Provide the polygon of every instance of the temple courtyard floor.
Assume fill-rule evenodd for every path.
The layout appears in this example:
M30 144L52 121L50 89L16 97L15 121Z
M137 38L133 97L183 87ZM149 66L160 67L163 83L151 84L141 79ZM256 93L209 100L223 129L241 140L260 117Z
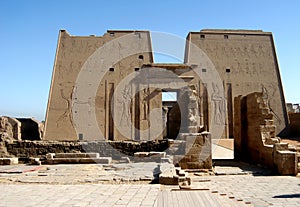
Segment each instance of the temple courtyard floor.
M215 160L215 167L213 172L199 171L192 171L188 173L192 179L192 185L191 189L180 189L178 185L161 185L153 180L160 164L153 162L130 163L102 165L98 164L90 164L48 165L34 166L22 165L0 166L0 206L96 206L179 206L291 206L300 206L300 178L293 176L280 176L274 175L269 170L246 164L230 161Z

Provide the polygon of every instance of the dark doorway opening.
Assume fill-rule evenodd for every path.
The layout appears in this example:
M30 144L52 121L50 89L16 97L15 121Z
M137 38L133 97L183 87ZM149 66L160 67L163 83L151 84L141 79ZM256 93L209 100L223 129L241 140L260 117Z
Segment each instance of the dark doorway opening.
M162 94L162 98L163 114L165 122L164 138L172 139L176 139L179 133L181 124L181 114L179 105L177 101L178 95L177 91L163 91Z

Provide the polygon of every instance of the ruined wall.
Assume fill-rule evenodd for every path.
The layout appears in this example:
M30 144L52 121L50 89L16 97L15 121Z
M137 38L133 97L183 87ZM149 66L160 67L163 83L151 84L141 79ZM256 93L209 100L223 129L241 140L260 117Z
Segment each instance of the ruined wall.
M134 117L138 116L137 111L132 108L138 101L134 95L136 91L135 86L129 85L124 89L124 93L120 92L118 97L114 97L114 102L112 102L113 94L120 81L130 74L136 73L144 62L149 63L153 62L151 47L151 42L149 32L137 31L110 31L102 36L96 36L82 37L69 35L65 30L60 31L51 86L50 91L46 117L45 130L45 140L93 140L106 139L111 140L115 139L120 140L135 138L135 132L134 127L127 127L132 122ZM127 134L122 134L115 126L114 122L123 122L118 126L126 125ZM112 113L120 114L119 120L113 120Z
M167 140L159 140L157 141L146 141L138 143L139 142L124 142L112 141L74 142L46 141L17 141L10 143L6 143L7 150L9 154L20 158L39 157L41 158L46 156L47 153L63 153L86 152L99 153L100 156L105 157L111 157L114 159L119 159L123 156L129 155L133 156L135 152L164 151L170 146Z
M276 127L276 135L284 131L288 123L284 97L273 38L271 33L258 30L202 30L199 32L190 32L187 38L188 42L186 48L185 59L185 63L190 64L197 64L200 68L201 78L208 76L212 70L216 69L224 87L225 100L227 101L225 127L224 131L227 133L223 137L232 137L233 133L233 101L234 97L251 93L257 91L266 90L269 101L272 115L273 114ZM209 102L213 102L213 96L209 93ZM216 117L211 117L210 122L214 123ZM209 65L206 55L213 62ZM212 82L216 81L218 77L213 77ZM204 54L198 53L200 49ZM209 114L212 115L210 110Z
M281 143L280 138L276 137L276 127L274 124L273 115L270 110L267 97L262 93L255 92L244 96L236 97L234 101L235 106L234 109L235 114L234 119L234 123L235 127L234 132L234 155L235 159L245 161L251 163L263 165L275 170L281 174L286 174L295 175L297 170L296 153L289 151L287 143Z

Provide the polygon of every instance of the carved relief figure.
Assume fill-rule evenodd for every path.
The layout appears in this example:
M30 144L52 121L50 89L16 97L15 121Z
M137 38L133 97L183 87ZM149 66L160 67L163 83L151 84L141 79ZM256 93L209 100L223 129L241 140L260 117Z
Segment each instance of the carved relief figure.
M125 86L122 92L122 96L120 97L119 102L121 103L122 107L121 117L120 122L120 126L129 126L130 122L131 112L131 91L129 87L127 86Z
M150 93L150 89L148 88L144 88L146 89L143 89L142 95L142 99L143 111L142 109L143 113L143 119L145 120L147 119L148 111L148 102Z
M220 125L224 124L225 122L225 116L224 118L226 106L225 105L225 100L221 95L219 89L219 88L216 84L212 83L213 88L212 101L214 113L214 119L213 119L215 124Z
M60 87L60 92L61 98L65 101L66 105L65 109L64 110L63 114L61 114L58 118L56 122L56 127L60 127L64 126L65 123L68 123L67 120L69 120L69 123L73 123L72 118L72 110L71 112L72 106L72 92L70 95L66 92L64 91L67 91L63 89L64 87L67 88L67 86L63 86L63 84L59 84L61 88ZM71 91L73 91L74 87L72 87ZM66 95L67 94L69 95Z

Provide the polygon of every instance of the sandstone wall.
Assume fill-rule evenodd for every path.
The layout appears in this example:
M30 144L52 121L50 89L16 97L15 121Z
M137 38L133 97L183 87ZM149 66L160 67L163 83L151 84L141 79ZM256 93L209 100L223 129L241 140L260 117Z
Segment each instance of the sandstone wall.
M240 95L244 95L259 91L266 91L269 101L271 112L274 116L274 120L276 127L276 134L283 134L288 124L288 121L283 91L274 43L272 34L268 32L264 32L260 30L209 30L211 29L198 32L190 32L187 38L188 42L186 47L185 60L186 64L198 64L201 78L205 80L205 76L209 86L220 78L224 91L225 98L227 102L225 126L223 137L232 137L233 133L233 98ZM212 81L209 77L213 70L217 71L219 78L215 74ZM216 117L210 117L210 122L214 123ZM210 94L209 102L213 102L213 96ZM212 116L212 111L209 111L209 116ZM212 64L208 63L212 60Z
M51 85L47 110L45 128L45 140L114 140L121 140L134 139L136 137L134 125L137 129L141 126L136 123L134 119L142 116L133 107L139 104L137 100L140 96L134 93L139 90L133 85L127 83L123 90L116 94L117 87L122 80L129 75L133 75L139 71L143 63L149 63L153 62L151 47L151 42L149 32L141 31L109 31L102 36L72 36L64 30L60 31ZM146 102L147 105L155 103L153 98L150 103ZM148 127L147 123L143 123L143 127ZM140 140L149 140L146 136ZM113 117L113 114L120 116L117 118ZM125 128L122 133L119 131Z
M248 95L236 97L234 102L236 107L234 109L235 113L234 122L236 126L234 132L234 157L236 160L240 160L256 164L260 164L275 170L276 171L281 174L286 174L295 175L297 171L297 167L296 152L289 151L287 143L281 143L280 138L276 137L276 132L273 117L273 115L270 110L267 97L262 93L252 93Z

